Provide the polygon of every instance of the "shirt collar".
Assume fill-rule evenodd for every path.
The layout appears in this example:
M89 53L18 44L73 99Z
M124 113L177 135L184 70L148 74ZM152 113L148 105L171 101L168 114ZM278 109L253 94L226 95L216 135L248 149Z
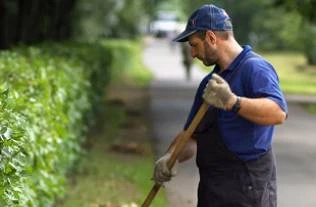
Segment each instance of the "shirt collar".
M235 69L236 67L245 56L251 51L252 51L252 47L249 45L244 45L243 48L242 52L238 55L228 67L225 71L231 71ZM216 73L219 73L220 69L218 65L216 65L214 69L215 74Z

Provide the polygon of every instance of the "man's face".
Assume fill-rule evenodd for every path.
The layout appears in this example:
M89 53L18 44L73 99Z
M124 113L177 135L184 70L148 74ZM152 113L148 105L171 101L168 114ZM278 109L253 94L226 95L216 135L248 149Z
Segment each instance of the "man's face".
M217 58L216 50L214 45L212 45L208 38L207 33L204 39L197 33L195 33L189 37L189 43L191 46L191 54L193 58L197 58L202 61L205 66L210 66L216 64Z

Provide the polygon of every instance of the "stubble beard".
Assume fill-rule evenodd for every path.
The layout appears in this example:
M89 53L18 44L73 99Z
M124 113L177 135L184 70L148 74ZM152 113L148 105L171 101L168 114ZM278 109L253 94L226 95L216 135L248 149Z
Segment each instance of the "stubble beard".
M216 64L217 58L217 57L215 49L213 49L206 44L206 42L204 42L204 50L205 48L203 63L206 66L211 66Z

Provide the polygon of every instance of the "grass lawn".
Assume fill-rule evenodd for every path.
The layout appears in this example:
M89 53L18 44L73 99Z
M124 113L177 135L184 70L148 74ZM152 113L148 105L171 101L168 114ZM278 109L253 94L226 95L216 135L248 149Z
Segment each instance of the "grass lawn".
M284 92L288 94L299 94L312 95L316 95L316 66L308 66L303 55L298 53L262 53L261 55L263 56L273 64L276 69L280 79L281 86Z

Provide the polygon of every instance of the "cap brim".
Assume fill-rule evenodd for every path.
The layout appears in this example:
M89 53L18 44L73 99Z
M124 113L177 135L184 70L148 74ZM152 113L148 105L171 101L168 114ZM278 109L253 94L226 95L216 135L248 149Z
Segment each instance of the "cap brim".
M186 30L184 31L178 35L178 36L173 39L173 41L178 42L184 42L188 41L189 36L196 32L198 30L193 30L187 31L189 30Z

